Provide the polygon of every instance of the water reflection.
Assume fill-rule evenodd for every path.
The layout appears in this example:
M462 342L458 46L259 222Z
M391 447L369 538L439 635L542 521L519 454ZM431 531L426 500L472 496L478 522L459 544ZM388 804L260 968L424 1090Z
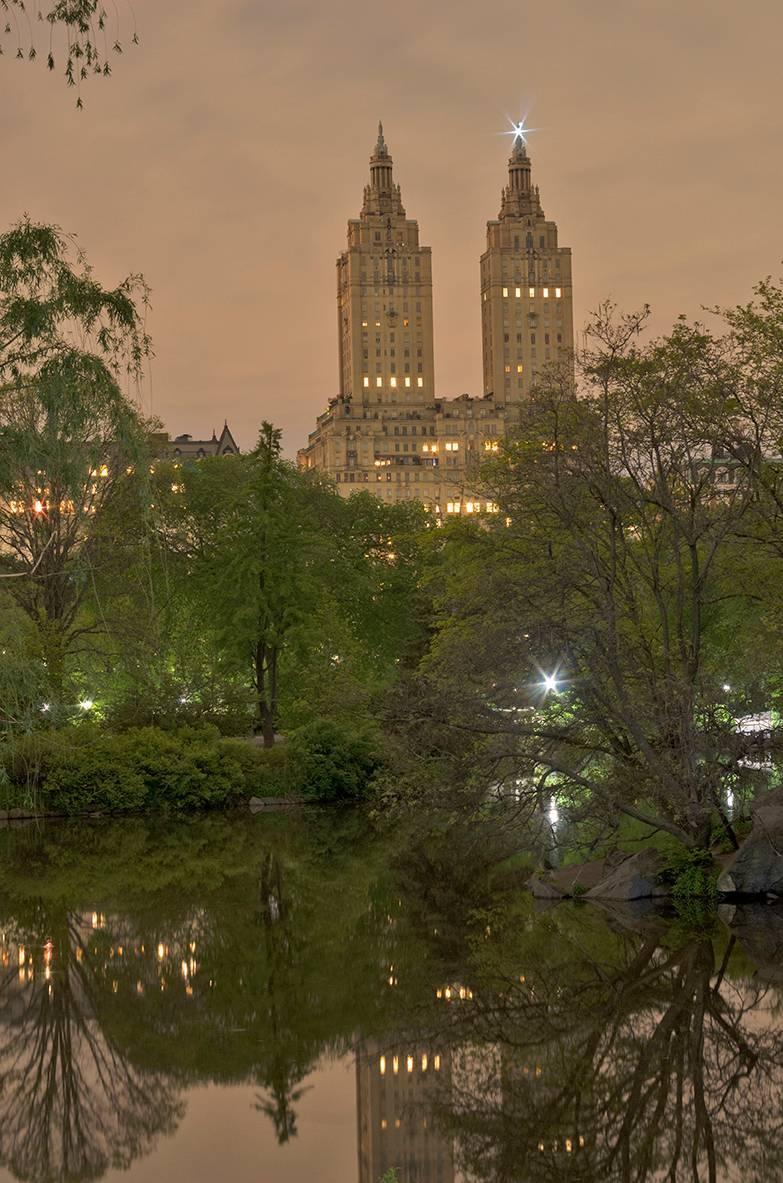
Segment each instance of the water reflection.
M781 1020L782 907L729 909L698 924L573 904L539 911L513 881L497 877L491 844L468 832L414 846L370 834L358 818L282 817L206 819L164 827L145 824L4 831L0 838L0 1164L19 1180L91 1180L150 1155L152 1180L161 1135L177 1132L194 1085L253 1086L258 1122L268 1122L283 1147L296 1142L303 1096L319 1087L318 1061L341 1056L355 1064L360 1183L376 1183L394 1166L402 1183L501 1183L570 1180L622 1183L773 1182L783 1176L783 1028Z

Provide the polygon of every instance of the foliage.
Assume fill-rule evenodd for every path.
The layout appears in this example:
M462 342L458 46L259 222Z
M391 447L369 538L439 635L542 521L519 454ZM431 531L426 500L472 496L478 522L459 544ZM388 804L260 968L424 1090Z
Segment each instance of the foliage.
M288 744L289 782L293 789L310 798L325 802L351 803L357 801L367 794L370 781L382 764L377 741L367 730L348 729L331 720L318 720L295 731Z
M110 21L103 0L49 0L48 8L36 12L37 20L49 25L48 49L46 63L49 70L56 70L59 54L64 60L63 72L68 86L77 88L77 108L82 109L81 84L91 75L107 77L111 74L110 58L123 54L123 37L119 7L115 7L114 21ZM29 0L0 0L0 18L5 17L0 29L0 56L4 53L3 38L16 59L34 61L40 56L32 23L33 18ZM130 39L135 46L138 42L132 5L126 0L125 5L127 18L132 28Z
M68 814L91 812L136 812L140 810L177 811L230 806L278 788L274 773L263 753L239 740L221 739L216 730L205 727L165 731L155 728L132 729L116 735L83 723L80 727L29 734L0 749L7 778L5 806L32 805L43 811Z

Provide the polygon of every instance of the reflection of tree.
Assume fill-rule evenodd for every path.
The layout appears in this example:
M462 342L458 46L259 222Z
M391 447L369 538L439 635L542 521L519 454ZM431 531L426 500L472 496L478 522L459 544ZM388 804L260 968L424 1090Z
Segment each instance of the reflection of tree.
M110 1167L126 1167L138 1156L149 1151L157 1134L171 1132L184 1112L175 1090L164 1074L149 1074L136 1069L103 1029L96 1014L100 986L78 921L72 915L62 914L56 917L41 915L36 930L49 938L46 955L47 973L41 963L34 981L20 981L25 969L6 971L0 991L6 1000L0 1027L0 1161L18 1177L44 1183L56 1180L97 1179ZM24 935L27 946L35 942L40 957L43 941L28 930Z
M624 938L620 957L601 958L583 939L556 940L547 961L519 980L485 991L452 1028L451 1036L467 1049L451 1095L441 1098L440 1119L455 1135L463 1168L471 1179L507 1183L522 1177L534 1183L564 1179L648 1183L654 1180L718 1182L726 1169L745 1183L772 1183L783 1176L779 1148L783 1131L783 1031L769 1012L778 997L754 981L732 982L727 975L733 941L718 964L711 939L699 939L673 949L662 946L656 933Z

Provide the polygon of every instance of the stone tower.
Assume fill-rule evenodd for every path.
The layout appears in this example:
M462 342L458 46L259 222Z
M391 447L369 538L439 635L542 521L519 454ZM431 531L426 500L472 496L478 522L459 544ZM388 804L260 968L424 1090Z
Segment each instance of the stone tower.
M508 185L503 189L498 219L487 222L487 248L481 258L482 345L484 395L493 395L497 402L512 405L528 395L540 368L573 350L573 310L570 248L558 246L557 224L545 218L537 186L531 184L531 162L522 136L517 134L510 159Z
M379 123L378 139L370 161L370 183L366 186L360 218L349 220L347 248L337 259L338 332L339 338L339 394L367 407L396 404L409 405L431 402L434 396L434 371L431 248L420 246L418 222L407 218L402 202L400 188L393 180L392 161Z

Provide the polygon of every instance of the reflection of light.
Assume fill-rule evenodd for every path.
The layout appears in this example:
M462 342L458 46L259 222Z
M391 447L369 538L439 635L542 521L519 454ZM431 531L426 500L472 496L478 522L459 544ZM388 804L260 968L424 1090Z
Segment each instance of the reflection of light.
M422 1072L426 1072L428 1068L428 1057L426 1053L423 1053L421 1057L421 1068Z
M379 1064L380 1074L385 1076L386 1070L386 1058L384 1054L380 1056Z
M159 943L157 947L157 957L159 961L162 961L165 955L165 948L163 944Z
M408 1055L406 1059L406 1068L408 1073L412 1073L414 1066L414 1060L412 1055Z
M395 1075L399 1073L399 1058L395 1055L392 1060L392 1070Z
M24 945L20 945L18 952L18 963L21 968L25 963L26 957L26 953Z
M433 1064L435 1071L440 1071L441 1067L441 1058L439 1054L435 1054L433 1061Z
M97 912L93 912L91 919L92 928L95 929L98 927L98 916Z

